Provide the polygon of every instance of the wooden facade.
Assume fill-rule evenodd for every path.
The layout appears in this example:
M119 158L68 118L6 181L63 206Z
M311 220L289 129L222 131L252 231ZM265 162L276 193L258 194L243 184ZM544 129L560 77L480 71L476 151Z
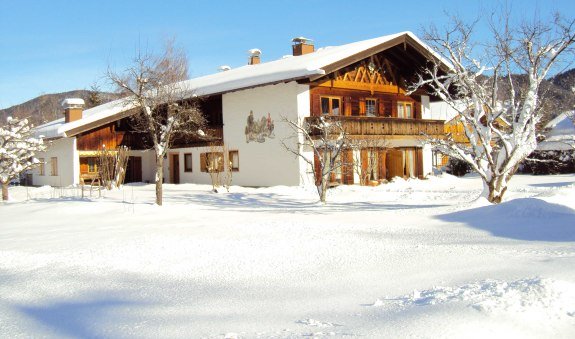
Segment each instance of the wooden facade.
M346 133L352 138L371 136L384 136L388 137L395 136L441 136L444 132L444 124L443 120L402 119L398 118L372 117L361 117L345 116L341 117L333 116L323 118L334 121L340 121ZM319 119L319 117L310 117L305 119L310 122Z
M321 118L341 122L344 129L350 139L380 140L383 145L387 139L422 139L428 136L439 137L444 134L444 120L422 119L421 94L415 93L408 96L405 83L409 83L408 77L416 72L415 65L398 64L400 50L395 48L388 52L383 52L358 61L351 65L340 69L310 83L310 116L305 119L309 122ZM421 147L407 147L385 148L381 146L371 148L368 142L363 148L354 150L350 149L343 150L339 160L341 166L331 177L332 183L374 185L398 176L403 177L423 177L423 152ZM321 131L311 131L319 134Z
M80 175L93 174L97 174L97 152L104 148L108 150L114 150L121 146L125 146L132 150L144 150L151 149L153 145L149 136L144 133L137 133L133 131L129 117L125 117L119 120L76 134L77 142L77 148L80 153ZM173 147L195 147L206 146L210 143L220 143L223 139L222 97L220 95L206 98L200 101L199 105L206 119L206 126L203 130L207 137L188 137L174 136ZM142 164L141 157L130 157L128 164L127 182L134 182L142 180ZM176 174L172 173L171 178L175 178ZM173 161L171 157L169 161Z

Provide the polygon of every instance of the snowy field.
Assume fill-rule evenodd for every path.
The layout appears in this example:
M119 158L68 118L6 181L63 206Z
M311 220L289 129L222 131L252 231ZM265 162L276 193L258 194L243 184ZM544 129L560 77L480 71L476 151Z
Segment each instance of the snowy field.
M482 184L477 177L457 178L445 175L427 180L399 181L378 187L341 187L331 190L326 207L318 203L314 191L294 187L250 188L232 187L231 193L209 193L210 187L197 185L165 185L165 206L153 206L153 185L130 185L99 197L80 199L76 190L68 189L11 187L12 202L0 204L0 337L129 337L288 338L334 336L339 337L392 338L480 337L575 338L575 175L541 176L514 176L504 204L492 206L476 200Z

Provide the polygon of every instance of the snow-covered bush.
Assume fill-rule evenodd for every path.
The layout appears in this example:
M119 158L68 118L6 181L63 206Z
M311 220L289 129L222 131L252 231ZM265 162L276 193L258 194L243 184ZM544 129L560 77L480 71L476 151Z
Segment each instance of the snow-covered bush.
M2 186L2 200L8 200L8 186L11 180L18 178L21 173L40 164L39 160L33 156L38 152L44 151L46 148L41 138L36 138L32 137L31 128L32 128L27 119L19 119L8 117L6 125L0 126L0 182Z
M551 150L547 151L534 151L522 164L520 170L522 173L526 173L538 175L557 174L575 173L575 150Z

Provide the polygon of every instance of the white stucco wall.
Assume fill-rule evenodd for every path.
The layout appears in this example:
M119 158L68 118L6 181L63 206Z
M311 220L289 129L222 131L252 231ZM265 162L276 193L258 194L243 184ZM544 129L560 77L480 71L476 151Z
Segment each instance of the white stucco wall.
M302 182L302 173L305 174L305 167L302 168L302 161L285 150L281 143L283 141L295 145L296 141L289 138L295 134L282 119L296 120L300 117L309 115L309 87L305 85L300 85L295 82L278 84L230 93L223 95L223 107L224 141L228 147L239 151L240 170L234 173L233 184L249 186L298 185ZM245 127L251 110L256 121L269 115L274 123L274 138L266 138L264 142L251 141L246 143Z
M429 96L425 95L422 95L421 98L421 105L422 111L421 109L423 119L433 119L431 111L430 100Z
M39 166L32 171L34 185L47 185L59 187L73 185L78 183L80 170L79 165L79 157L76 148L76 138L62 138L50 142L47 151L38 153L36 158L44 158L45 164L44 176L39 175L40 171ZM57 157L57 175L52 177L51 173L51 157Z
M437 102L430 102L430 111L431 111L429 119L444 120L447 122L451 120L458 114L456 110L446 103L442 101Z
M293 132L282 119L296 120L308 116L310 112L309 86L292 83L272 85L225 94L222 97L224 143L229 151L238 151L239 157L239 170L232 173L232 185L251 186L298 185L313 177L306 172L309 167L305 161L296 157L285 150L281 143L282 140L295 144L295 139L289 139ZM179 155L179 171L180 183L211 184L210 174L201 171L200 154L214 151L209 147L193 147L189 148L170 149L164 164L165 182L172 183L170 160L175 153ZM258 121L263 117L267 118L268 112L274 124L273 138L265 138L265 142L251 141L247 142L245 131L250 111L253 111L254 120ZM192 154L192 172L184 172L184 156L187 152ZM226 164L228 154L224 154ZM225 174L221 173L219 177L223 178ZM215 151L222 151L219 147Z

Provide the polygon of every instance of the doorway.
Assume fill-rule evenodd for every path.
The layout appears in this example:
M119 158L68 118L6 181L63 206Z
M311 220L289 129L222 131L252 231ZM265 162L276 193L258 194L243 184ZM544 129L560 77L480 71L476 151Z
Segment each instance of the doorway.
M170 159L170 161L171 183L175 184L179 184L180 182L180 178L179 174L180 174L179 154L171 154Z

